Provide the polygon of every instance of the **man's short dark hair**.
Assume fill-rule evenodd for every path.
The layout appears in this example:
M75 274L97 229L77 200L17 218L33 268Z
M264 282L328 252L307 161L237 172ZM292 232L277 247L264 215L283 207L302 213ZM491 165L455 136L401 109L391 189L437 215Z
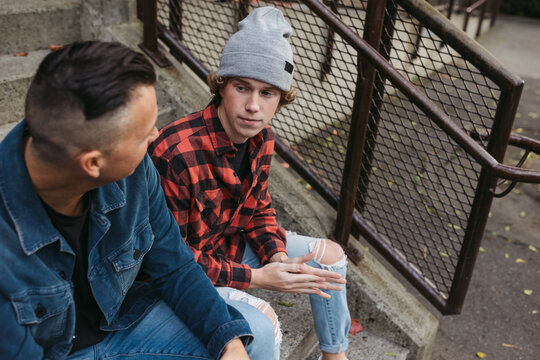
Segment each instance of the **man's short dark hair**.
M90 42L74 43L47 55L41 63L27 93L26 104L26 116L30 133L42 159L54 162L81 150L102 149L113 144L121 132L122 113L131 99L133 90L142 85L152 85L157 81L153 67L144 55L116 42Z

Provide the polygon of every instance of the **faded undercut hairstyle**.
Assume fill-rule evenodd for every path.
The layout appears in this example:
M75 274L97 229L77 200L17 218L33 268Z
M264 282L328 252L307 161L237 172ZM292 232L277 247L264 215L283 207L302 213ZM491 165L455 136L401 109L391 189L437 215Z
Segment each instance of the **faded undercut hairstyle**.
M217 72L211 72L208 76L207 82L209 86L210 91L213 95L213 99L218 105L221 100L220 90L224 88L231 77L224 77L217 75ZM278 89L281 95L280 100L278 107L278 111L283 106L291 104L296 98L297 92L295 88L291 86L290 91L285 91Z
M43 161L54 164L70 158L84 151L92 150L111 151L124 131L129 131L126 127L128 116L128 105L135 89L142 85L152 85L157 81L153 67L144 55L116 42L96 42L92 41L72 44L47 55L41 63L27 93L25 110L28 127L37 154Z

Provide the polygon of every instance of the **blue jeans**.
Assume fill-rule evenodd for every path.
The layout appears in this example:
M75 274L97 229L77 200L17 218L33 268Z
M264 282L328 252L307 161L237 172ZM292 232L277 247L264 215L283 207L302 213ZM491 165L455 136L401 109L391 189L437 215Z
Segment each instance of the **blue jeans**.
M192 333L186 326L163 301L159 301L141 321L124 330L112 332L100 343L78 351L68 356L67 360L97 360L112 359L119 360L124 359L153 360L208 359L212 359L205 347ZM247 346L248 354L251 352Z
M348 346L347 336L350 325L350 315L347 304L346 289L343 284L342 291L325 290L332 296L328 300L316 295L309 295L314 320L315 328L319 342L320 350L331 353L337 353L345 351ZM258 360L279 359L279 352L281 333L276 333L272 321L259 310L260 306L266 303L262 300L236 289L218 286L217 290L227 303L241 312L248 322L255 336L253 344L259 351L254 352L251 360ZM287 232L287 251L290 258L302 256L310 252L316 239ZM318 262L314 259L306 263L310 266L336 272L345 278L347 264L346 260L337 264L327 266ZM249 245L247 245L242 262L253 268L261 268L260 261ZM273 358L267 355L273 353ZM257 354L263 354L259 358Z

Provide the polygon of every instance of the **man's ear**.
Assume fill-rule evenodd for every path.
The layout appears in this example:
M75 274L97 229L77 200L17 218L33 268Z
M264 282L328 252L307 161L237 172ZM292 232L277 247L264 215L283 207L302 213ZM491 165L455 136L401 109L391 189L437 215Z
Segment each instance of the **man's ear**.
M80 154L79 159L79 164L81 169L88 175L93 178L98 178L100 175L102 166L104 165L104 160L102 151L96 150L90 150L92 151L87 151Z

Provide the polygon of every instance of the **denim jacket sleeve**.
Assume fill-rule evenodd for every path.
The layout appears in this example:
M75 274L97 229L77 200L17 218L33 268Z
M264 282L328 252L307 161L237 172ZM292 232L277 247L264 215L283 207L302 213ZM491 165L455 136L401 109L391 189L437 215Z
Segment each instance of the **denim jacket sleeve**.
M246 320L234 309L227 306L199 265L195 262L193 254L182 238L177 224L172 214L167 207L159 181L159 175L147 155L144 160L147 174L150 206L150 223L155 237L152 249L146 254L143 264L143 270L152 278L152 285L159 290L163 298L180 318L207 347L208 351L213 357L218 358L226 344L233 339L241 336L245 345L251 341L252 333Z

